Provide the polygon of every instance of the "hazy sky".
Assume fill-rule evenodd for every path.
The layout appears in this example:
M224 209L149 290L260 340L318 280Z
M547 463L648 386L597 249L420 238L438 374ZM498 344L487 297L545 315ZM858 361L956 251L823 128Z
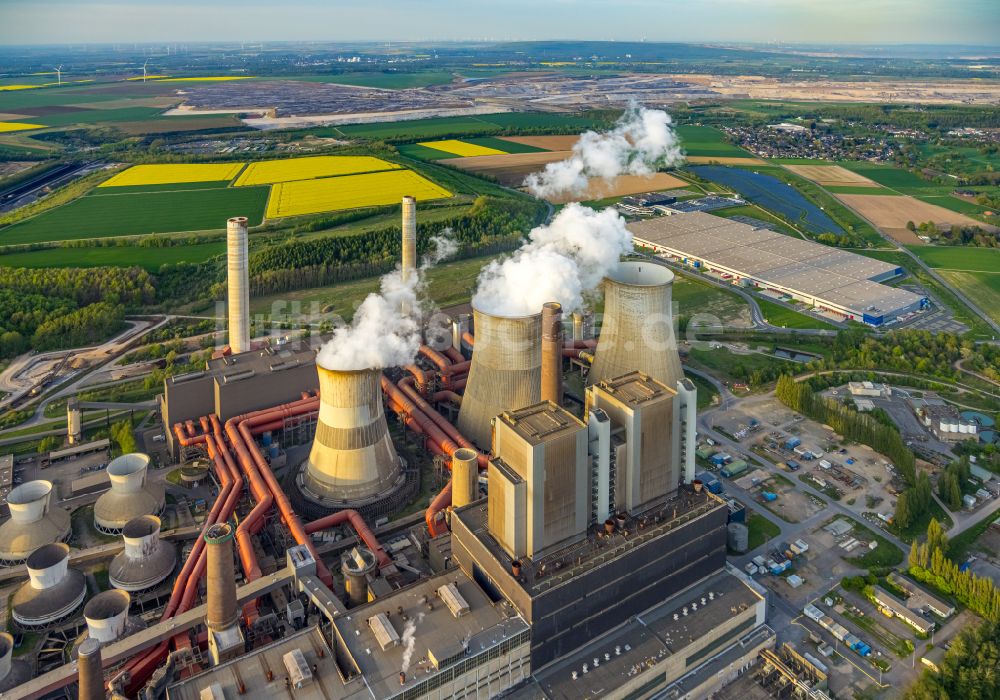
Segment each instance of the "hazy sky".
M100 3L81 0L0 0L0 44L230 40L372 40L537 39L613 39L618 40L893 43L1000 44L1000 0L367 0L108 0Z

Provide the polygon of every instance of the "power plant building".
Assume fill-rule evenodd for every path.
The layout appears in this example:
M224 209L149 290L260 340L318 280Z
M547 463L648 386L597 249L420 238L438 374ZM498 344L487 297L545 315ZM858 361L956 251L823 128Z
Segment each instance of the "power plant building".
M694 212L639 221L628 225L636 245L699 270L712 273L734 284L754 287L788 297L834 313L843 318L877 327L927 307L929 303L927 297L880 283L903 274L903 269L898 266L846 251L700 212Z

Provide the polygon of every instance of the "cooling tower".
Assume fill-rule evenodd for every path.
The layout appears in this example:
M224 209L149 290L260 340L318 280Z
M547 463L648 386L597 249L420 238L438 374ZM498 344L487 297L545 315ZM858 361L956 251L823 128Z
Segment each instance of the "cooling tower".
M618 377L633 371L639 371L672 388L684 377L677 349L671 304L673 273L665 267L647 262L629 261L622 263L614 273L605 279L603 285L605 298L604 315L593 364L586 382L591 385Z
M33 677L33 671L34 661L13 658L14 642L13 636L7 632L0 632L0 693L4 693L17 687Z
M28 482L14 488L6 497L10 512L10 519L0 527L0 560L6 565L20 564L26 560L30 554L40 547L65 540L70 534L71 522L69 513L61 508L50 506L53 485L50 481L39 480Z
M96 640L88 639L80 646L78 659L79 679L79 689L78 694L79 700L105 700L106 696L102 665L101 646Z
M460 448L453 453L451 464L452 492L452 506L457 508L478 500L479 486L479 474L478 453L474 450L467 448Z
M83 640L94 639L103 646L123 638L143 629L145 626L140 619L129 617L131 596L125 591L113 589L97 594L84 606L84 618L88 629L79 640L80 644L75 651L78 656Z
M474 328L475 344L467 383L458 418L458 430L483 450L489 451L492 447L492 420L505 411L518 409L540 402L541 356L541 314L519 317L494 316L474 308Z
M227 220L227 265L229 344L232 354L239 354L250 350L248 263L248 238L246 217L234 217Z
M80 442L82 436L81 419L81 415L78 398L72 396L67 402L67 438L70 445L74 445Z
M69 568L69 547L61 542L41 547L31 554L26 561L29 580L20 586L11 599L12 617L22 628L37 629L66 618L83 602L86 594L86 582L83 573Z
M350 502L368 499L390 490L400 478L402 464L391 442L384 413L380 385L381 371L377 369L343 371L331 370L317 365L320 385L320 407L315 438L301 477L301 487L307 497L320 501Z
M109 578L111 585L120 590L133 592L142 591L153 587L165 580L173 571L176 561L176 550L172 544L160 541L160 519L151 515L145 515L130 520L123 529L124 551L114 557L109 566Z
M149 456L141 453L130 453L112 460L108 465L106 471L111 482L111 489L100 496L94 505L94 518L97 529L108 534L120 534L127 523L134 518L146 515L158 515L162 510L164 503L164 495L162 486L148 482L147 475L150 460Z

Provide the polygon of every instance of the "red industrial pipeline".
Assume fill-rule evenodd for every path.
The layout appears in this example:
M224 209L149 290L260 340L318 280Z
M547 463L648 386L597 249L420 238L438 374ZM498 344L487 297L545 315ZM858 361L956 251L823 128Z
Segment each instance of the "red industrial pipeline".
M462 333L462 340L467 343L470 347L474 347L475 342L473 334L467 331Z
M465 358L459 350L451 346L447 346L443 352L454 363L460 363L465 361Z
M453 363L449 358L430 347L426 345L421 345L418 350L419 354L437 366L440 371L444 371L450 367Z
M480 469L486 469L489 459L487 455L479 451L472 442L467 439L446 419L437 412L417 391L413 386L411 378L405 377L398 383L398 387L411 399L418 409L454 442L459 446L475 450L478 455ZM449 455L454 451L448 451Z
M311 534L335 527L349 522L361 542L376 555L380 569L392 563L392 559L386 552L361 515L356 510L342 510L309 523L305 527L305 533Z
M427 388L433 378L433 373L422 369L414 364L408 364L403 367L403 369L411 373L416 378L418 386L422 394Z
M451 390L441 390L436 392L431 396L431 400L436 403L448 401L458 406L461 406L462 396Z
M456 375L469 373L468 372L471 366L471 360L464 360L442 369L441 372L442 376L447 377L451 377Z

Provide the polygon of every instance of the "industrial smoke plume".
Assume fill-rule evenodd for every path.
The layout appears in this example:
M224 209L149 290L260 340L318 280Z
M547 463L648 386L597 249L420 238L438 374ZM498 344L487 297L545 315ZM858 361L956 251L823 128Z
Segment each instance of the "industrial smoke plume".
M407 365L413 361L421 344L420 299L424 286L424 273L427 268L453 255L457 250L457 245L447 229L430 239L435 251L425 257L417 273L404 280L400 267L382 277L380 292L369 294L357 310L351 324L334 329L332 339L321 348L316 360L325 369L346 371Z
M611 131L599 133L594 131L586 131L574 146L572 156L564 161L547 164L543 171L529 175L524 182L533 195L542 198L550 198L565 194L580 195L587 190L590 178L598 177L608 180L621 175L651 175L659 168L678 164L684 157L670 117L665 111L644 108L632 102Z
M563 208L549 224L537 227L530 232L526 243L511 256L501 261L493 261L481 271L473 301L475 308L490 314L504 316L523 316L538 313L545 302L558 301L566 313L571 313L583 307L585 294L596 287L606 275L617 267L621 256L633 250L632 239L621 216L611 208L598 212L574 203Z

